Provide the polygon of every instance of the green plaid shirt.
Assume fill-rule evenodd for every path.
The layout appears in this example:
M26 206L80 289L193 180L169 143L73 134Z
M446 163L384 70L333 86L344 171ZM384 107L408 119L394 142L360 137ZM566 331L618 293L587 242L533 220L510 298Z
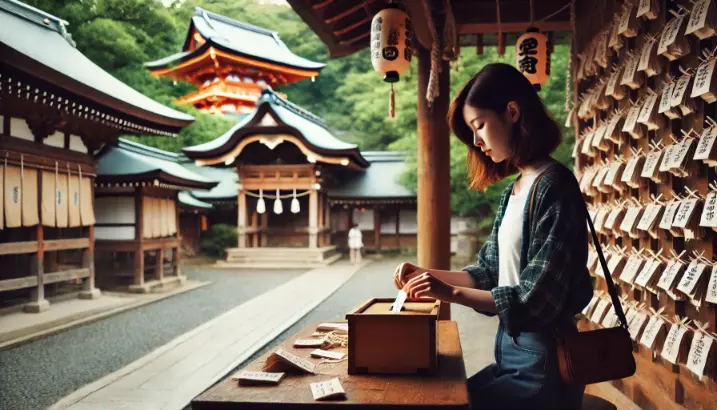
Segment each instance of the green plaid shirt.
M516 335L523 331L536 331L548 328L567 318L571 318L588 304L593 294L591 281L587 268L587 243L588 236L583 198L574 175L567 167L557 163L548 168L541 179L531 187L524 212L523 234L521 243L520 284L513 286L498 286L498 232L513 186L508 186L502 196L498 213L489 239L479 251L477 263L463 268L475 278L476 288L491 291L501 323L509 334ZM536 189L531 222L528 216L532 191Z

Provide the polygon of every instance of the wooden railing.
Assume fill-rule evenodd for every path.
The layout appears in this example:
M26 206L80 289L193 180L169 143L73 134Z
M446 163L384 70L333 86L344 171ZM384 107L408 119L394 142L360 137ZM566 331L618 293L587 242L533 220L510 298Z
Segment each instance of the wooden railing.
M44 248L46 252L79 249L85 249L89 247L90 243L89 238L77 238L73 239L44 240ZM6 255L21 254L34 253L38 252L39 246L38 241L26 241L22 242L16 242L0 244L0 255Z
M86 278L90 276L90 270L87 268L80 268L43 274L43 283L48 284L76 279ZM26 277L0 280L0 291L4 291L21 289L38 286L38 276L28 276Z

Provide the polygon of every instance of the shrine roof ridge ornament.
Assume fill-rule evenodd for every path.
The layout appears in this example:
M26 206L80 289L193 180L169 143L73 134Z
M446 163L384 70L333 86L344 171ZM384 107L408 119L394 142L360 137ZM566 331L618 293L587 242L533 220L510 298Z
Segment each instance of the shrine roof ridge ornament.
M263 101L270 101L282 106L287 109L328 130L328 126L320 117L301 107L279 96L269 88L262 90L261 98L257 104L257 106Z
M269 35L275 38L277 42L283 44L278 38L278 33L272 30L244 22L238 21L202 8L203 7L195 6L195 16L202 17L210 24L212 23L209 18L211 15L211 20L215 20L244 29L253 31L260 34Z
M71 36L67 31L65 27L70 24L68 22L34 7L15 0L6 0L1 2L0 3L0 9L10 12L42 27L55 31L63 36L71 46L77 47Z

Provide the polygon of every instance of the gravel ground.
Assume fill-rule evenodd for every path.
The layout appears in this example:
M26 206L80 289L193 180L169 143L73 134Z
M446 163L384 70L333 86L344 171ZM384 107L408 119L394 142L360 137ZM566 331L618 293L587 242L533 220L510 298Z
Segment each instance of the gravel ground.
M0 410L43 409L73 391L127 365L193 328L301 274L303 270L277 270L232 272L199 267L186 267L185 271L191 280L212 281L210 285L73 329L33 342L0 352Z

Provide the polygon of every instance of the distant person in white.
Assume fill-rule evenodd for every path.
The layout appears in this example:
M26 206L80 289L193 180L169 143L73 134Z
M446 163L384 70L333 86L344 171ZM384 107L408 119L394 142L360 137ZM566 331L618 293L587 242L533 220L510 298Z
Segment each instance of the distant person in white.
M361 249L363 246L362 238L362 234L358 227L358 224L354 223L349 231L348 236L348 245L350 249L350 264L356 264L361 262Z

